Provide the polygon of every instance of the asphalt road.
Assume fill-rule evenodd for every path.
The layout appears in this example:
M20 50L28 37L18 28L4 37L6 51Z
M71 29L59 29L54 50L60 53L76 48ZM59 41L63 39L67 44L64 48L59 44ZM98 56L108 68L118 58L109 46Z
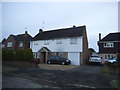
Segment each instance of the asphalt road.
M2 80L3 88L110 88L110 81L115 80L119 77L117 75L101 74L100 72L100 68L101 70L102 66L96 65L82 65L79 67L69 70L61 71L63 70L47 70L33 67L29 68L24 68L12 66L9 65L9 67L12 67L19 68L19 70L12 71L3 73L3 78ZM3 66L6 67L6 65Z
M30 80L23 78L13 76L9 75L2 74L4 75L4 78L2 80L2 88L42 88L42 86L36 83L34 83Z

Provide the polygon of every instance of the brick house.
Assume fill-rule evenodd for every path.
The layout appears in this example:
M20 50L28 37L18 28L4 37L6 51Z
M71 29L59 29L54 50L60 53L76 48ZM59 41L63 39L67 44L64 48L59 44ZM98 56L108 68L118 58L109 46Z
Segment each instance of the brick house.
M12 35L12 33L7 39L3 39L2 42L2 49L14 50L21 49L25 49L30 48L30 42L32 39L31 34L30 36L26 30L25 33L25 34Z
M116 56L118 52L119 54L120 52L120 32L115 32L117 33L110 33L103 38L101 40L101 34L99 34L99 39L98 43L99 49L99 55L102 57L103 61L102 59L103 63L105 59L106 60Z
M45 63L47 62L48 56L53 55L57 55L68 59L71 60L71 64L75 65L79 65L87 63L88 59L89 52L88 51L88 43L86 30L86 26L80 26L78 27L74 26L69 28L65 28L54 30L42 31L44 30L40 29L38 34L36 35L35 36L31 42L30 43L30 47L32 50L35 58L40 58L41 61L39 62Z

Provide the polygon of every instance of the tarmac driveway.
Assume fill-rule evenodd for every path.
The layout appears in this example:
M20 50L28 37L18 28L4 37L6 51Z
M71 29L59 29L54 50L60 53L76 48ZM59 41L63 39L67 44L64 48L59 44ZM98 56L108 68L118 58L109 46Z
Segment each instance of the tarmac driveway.
M110 85L110 81L115 80L117 80L118 76L116 75L102 74L100 71L100 70L102 67L103 66L89 65L81 65L80 67L72 68L74 69L64 70L49 70L38 68L21 68L20 66L20 69L14 71L6 72L3 73L3 87L6 88L8 87L9 88L12 83L9 83L9 85L6 85L5 82L6 78L9 78L12 76L16 77L13 79L16 80L16 82L21 78L23 78L24 79L26 83L29 82L33 82L29 85L32 86L31 84L33 84L33 88L36 87L40 87L45 88L43 87L54 88L85 88L107 88L111 87ZM23 84L24 82L24 81L22 82ZM17 86L18 85L14 86L17 87ZM15 66L10 66L13 67ZM18 77L17 79L15 78ZM5 67L4 65L3 67ZM17 68L19 68L18 66ZM9 80L11 79L7 79ZM26 81L27 78L27 82ZM27 87L29 87L28 85ZM9 77L8 76L9 74ZM22 86L21 87L22 89Z

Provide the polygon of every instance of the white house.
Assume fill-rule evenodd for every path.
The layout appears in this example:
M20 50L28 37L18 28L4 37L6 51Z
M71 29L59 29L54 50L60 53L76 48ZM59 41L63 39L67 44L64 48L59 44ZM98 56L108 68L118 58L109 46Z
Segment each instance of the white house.
M65 28L56 30L42 31L44 30L40 29L38 34L32 39L34 40L30 42L30 47L32 50L35 58L40 58L40 62L42 63L46 63L49 56L52 55L57 55L62 57L67 58L70 60L71 60L71 64L76 65L78 65L86 63L88 58L88 43L87 39L86 28L87 27L83 26L78 27L74 26L70 28Z

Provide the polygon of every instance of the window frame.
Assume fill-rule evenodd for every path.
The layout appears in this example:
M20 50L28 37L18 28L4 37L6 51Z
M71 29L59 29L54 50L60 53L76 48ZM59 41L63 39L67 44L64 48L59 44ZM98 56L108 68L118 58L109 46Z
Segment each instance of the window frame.
M19 42L19 47L23 47L23 42Z
M76 37L72 37L74 38L70 38L70 44L77 44L78 42L78 38Z
M105 48L113 48L114 47L114 43L112 42L105 42L104 45Z
M8 42L7 45L7 47L12 47L13 43L12 45L12 42Z
M49 45L49 40L44 40L44 45Z
M56 42L56 44L62 44L62 40L61 39L57 39Z

